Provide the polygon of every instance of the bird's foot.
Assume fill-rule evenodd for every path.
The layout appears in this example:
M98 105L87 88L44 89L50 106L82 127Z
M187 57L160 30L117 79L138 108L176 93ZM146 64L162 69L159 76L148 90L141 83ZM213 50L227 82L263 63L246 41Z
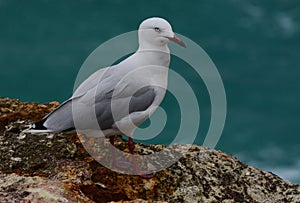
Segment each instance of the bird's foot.
M135 171L136 174L142 178L146 179L150 179L155 177L155 172L147 171Z

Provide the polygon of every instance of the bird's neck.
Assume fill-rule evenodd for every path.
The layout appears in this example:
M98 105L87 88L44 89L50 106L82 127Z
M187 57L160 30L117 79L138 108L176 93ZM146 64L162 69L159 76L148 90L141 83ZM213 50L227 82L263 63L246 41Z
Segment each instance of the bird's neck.
M149 65L153 65L162 66L168 68L170 63L170 53L168 48L167 46L167 50L163 51L158 49L138 49L135 54L139 59L143 59L142 60L138 60L140 64L138 65L142 65L144 66Z
M144 43L140 43L139 46L138 50L136 52L137 55L141 55L143 56L142 58L146 60L141 63L150 63L146 65L157 65L167 67L169 67L170 59L170 51L167 44L161 45L154 44L152 43L148 43L145 41L142 42Z
M163 52L169 54L170 54L170 51L167 44L161 45L159 45L151 43L143 42L144 43L140 43L139 46L138 51L154 51Z

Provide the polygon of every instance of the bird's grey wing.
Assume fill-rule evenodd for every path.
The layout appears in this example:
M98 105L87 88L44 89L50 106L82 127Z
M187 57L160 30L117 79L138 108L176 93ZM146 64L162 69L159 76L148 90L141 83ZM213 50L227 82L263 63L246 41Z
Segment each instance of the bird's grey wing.
M129 107L129 113L140 111L144 111L151 106L156 96L156 94L154 90L155 89L150 86L145 86L137 91L132 97L130 100Z
M151 86L147 86L140 89L135 93L131 96L124 98L119 98L113 97L113 90L104 96L106 97L97 98L95 101L95 105L98 123L102 130L108 129L112 128L113 124L118 121L122 119L132 113L137 112L144 111L149 108L152 104L156 96L155 90ZM112 105L113 102L116 102L116 105ZM112 107L117 109L112 109ZM114 116L113 114L114 111Z
M51 130L54 132L59 132L67 130L72 130L74 129L74 125L72 117L72 99L70 99L64 102L54 110L47 115L40 121L34 124L37 126L41 126L39 128L42 126L49 130Z
M74 119L77 125L83 128L89 128L89 122L91 118L90 112L93 112L93 108L95 108L95 105L91 105L90 106L91 102L86 103L82 102L83 95L68 100L63 103L58 107L47 115L39 122L34 125L39 126L44 126L45 128L54 132L58 132L75 129ZM106 109L109 103L110 93L108 95L104 94L99 96L100 101L101 100L100 104L103 106L101 108L97 108L96 112L104 115L108 114ZM107 126L107 121L105 121L103 125ZM98 109L101 112L97 112Z
M45 128L53 131L58 132L75 128L74 123L73 117L72 106L76 107L80 103L85 103L83 98L87 95L92 91L96 89L98 84L104 81L111 75L110 67L104 68L97 71L87 78L75 91L71 98L62 103L61 105L47 115L40 121L34 124L40 128ZM101 97L105 98L107 93L110 94L111 87L107 87L106 89L104 88L102 92L97 96ZM88 98L91 104L93 102L92 98Z
M89 109L93 108L96 98L90 95L96 94L93 92L97 91L97 99L103 101L103 106L105 107L107 102L106 99L110 97L113 86L113 82L107 82L112 74L111 67L106 67L108 68L103 68L95 72L79 85L79 86L73 93L72 97L63 103L53 111L47 115L39 122L35 124L41 127L45 127L50 130L57 132L75 128L74 124L74 120L73 116L80 117L84 117L86 116L84 111L89 111ZM77 108L78 106L83 112L76 111L74 116L73 107ZM106 109L101 109L104 113L105 114ZM80 118L76 118L77 122ZM88 126L88 123L84 124Z
M89 120L92 118L90 114L96 106L100 106L96 104L98 103L102 106L97 108L95 112L105 115L107 115L107 109L110 103L111 96L113 91L109 91L106 93L101 93L96 96L98 101L94 100L97 99L88 95L93 95L93 90L96 88L93 88L85 93L84 93L80 96L73 97L64 102L58 107L51 112L43 118L40 122L36 123L36 125L42 125L48 129L55 132L59 132L68 130L75 129L74 118L78 125L84 128L89 128ZM107 121L104 121L104 125L107 126Z

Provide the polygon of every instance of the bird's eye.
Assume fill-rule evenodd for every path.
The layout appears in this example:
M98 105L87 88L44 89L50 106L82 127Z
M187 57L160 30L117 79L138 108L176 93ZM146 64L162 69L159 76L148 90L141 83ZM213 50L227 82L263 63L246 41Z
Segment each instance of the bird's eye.
M160 28L159 27L155 27L154 30L157 32L161 32Z

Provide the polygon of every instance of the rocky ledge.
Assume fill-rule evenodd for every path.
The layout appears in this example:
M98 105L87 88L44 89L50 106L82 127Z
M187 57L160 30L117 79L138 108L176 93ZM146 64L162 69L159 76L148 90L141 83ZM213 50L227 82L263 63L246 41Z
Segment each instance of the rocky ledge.
M271 202L300 202L300 190L299 186L286 181L271 173L244 164L232 156L219 151L199 146L189 146L189 151L178 161L170 167L159 172L151 179L144 179L138 176L121 174L110 170L101 165L90 156L83 147L78 135L74 133L63 133L39 135L24 134L20 132L30 123L38 120L59 105L56 101L45 104L31 103L23 103L14 99L0 98L0 202L101 202L206 202ZM158 145L140 145L136 149L137 153L146 154L162 150L166 146ZM123 151L128 151L125 143L120 138L115 145ZM85 140L90 143L94 140ZM178 146L183 148L187 146Z

